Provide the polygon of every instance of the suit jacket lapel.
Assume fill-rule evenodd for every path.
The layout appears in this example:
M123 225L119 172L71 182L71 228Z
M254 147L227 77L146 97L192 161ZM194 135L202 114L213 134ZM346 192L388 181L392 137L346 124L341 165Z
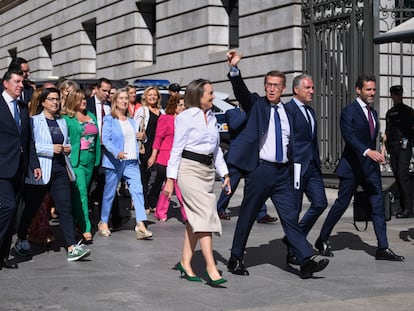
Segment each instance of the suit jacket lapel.
M356 109L361 120L365 125L368 132L370 131L369 124L367 117L361 106L358 101L355 100L354 103L354 105Z
M5 116L3 120L3 122L7 123L8 127L13 128L15 128L16 131L18 131L18 129L16 125L12 114L6 101L2 95L0 95L0 112L1 116Z

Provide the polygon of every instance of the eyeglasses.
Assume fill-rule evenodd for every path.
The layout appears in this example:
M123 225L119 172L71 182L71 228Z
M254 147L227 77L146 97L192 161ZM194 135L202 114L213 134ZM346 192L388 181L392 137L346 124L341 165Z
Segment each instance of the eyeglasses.
M269 89L273 89L271 88L278 89L282 89L283 87L283 85L275 83L276 84L266 82L265 85L266 88Z
M45 98L49 101L53 101L51 102L56 101L58 102L60 99L58 98L50 97Z

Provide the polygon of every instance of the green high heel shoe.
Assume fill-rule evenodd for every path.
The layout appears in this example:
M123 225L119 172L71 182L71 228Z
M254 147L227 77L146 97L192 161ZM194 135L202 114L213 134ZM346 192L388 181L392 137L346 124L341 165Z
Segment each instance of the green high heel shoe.
M182 265L180 261L179 263L177 263L176 267L180 272L180 277L183 278L187 279L188 281L195 282L202 282L202 279L200 277L196 276L192 276L188 275L186 271Z
M212 280L207 271L206 270L205 275L207 279L207 282L210 286L215 287L220 287L220 285L226 283L227 281L226 279L222 278L216 280Z

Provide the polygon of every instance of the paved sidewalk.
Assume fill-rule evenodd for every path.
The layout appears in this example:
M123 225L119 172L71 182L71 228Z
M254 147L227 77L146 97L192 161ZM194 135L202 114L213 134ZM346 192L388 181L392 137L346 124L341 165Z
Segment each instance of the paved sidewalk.
M236 276L227 272L226 266L241 198L241 190L238 190L231 202L232 217L231 221L223 221L223 236L214 238L215 257L219 268L227 279L226 288L212 288L204 283L193 283L179 278L179 272L173 269L180 258L183 238L184 226L178 219L179 209L171 209L172 217L166 223L154 222L150 227L154 234L153 241L136 241L133 229L133 219L107 239L96 235L94 242L90 247L93 254L84 261L68 263L63 248L46 252L34 247L35 255L28 259L16 257L19 264L19 270L0 270L0 310L152 310L189 310L327 310L414 310L414 262L413 257L414 219L392 219L388 224L388 234L391 246L397 253L407 257L404 263L375 261L376 240L371 224L366 232L357 232L352 225L352 209L350 208L335 229L331 242L335 254L326 270L318 273L314 279L301 280L294 268L287 267L285 262L286 252L282 241L283 233L279 222L272 224L255 224L248 242L245 261L251 276ZM204 275L204 262L199 247L192 262L198 275ZM314 242L324 217L323 215L309 235L309 242ZM336 197L336 190L327 189L330 206ZM269 213L275 215L275 211L270 202Z

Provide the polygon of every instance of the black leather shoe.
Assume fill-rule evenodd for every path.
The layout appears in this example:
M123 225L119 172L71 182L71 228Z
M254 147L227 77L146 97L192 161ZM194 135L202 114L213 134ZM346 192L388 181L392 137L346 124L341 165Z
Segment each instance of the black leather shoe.
M401 210L396 214L396 218L409 218L413 217L412 212L408 210Z
M323 259L319 261L315 261L313 258L309 258L311 259L306 260L304 264L301 266L300 273L300 277L303 279L307 279L313 276L313 273L319 272L325 269L329 263L329 259Z
M0 266L3 268L12 269L18 269L18 265L16 263L12 263L7 259L3 259L1 262Z
M399 261L404 261L405 258L402 256L395 254L391 249L387 248L377 248L375 259L378 260Z
M277 217L273 217L267 214L265 216L257 220L257 223L261 223L265 224L275 222L279 219Z
M286 258L288 266L289 265L300 265L300 263L296 256L292 254L290 254L288 253Z
M232 274L241 275L249 275L249 274L248 270L244 267L244 265L243 261L240 260L233 256L231 256L228 262L228 266L227 264L228 271L232 273Z
M334 255L332 252L331 247L328 241L324 242L318 239L315 244L315 247L318 251L321 256L329 257L333 257Z
M226 220L230 220L231 217L229 216L231 215L225 212L219 212L218 214L220 219Z

